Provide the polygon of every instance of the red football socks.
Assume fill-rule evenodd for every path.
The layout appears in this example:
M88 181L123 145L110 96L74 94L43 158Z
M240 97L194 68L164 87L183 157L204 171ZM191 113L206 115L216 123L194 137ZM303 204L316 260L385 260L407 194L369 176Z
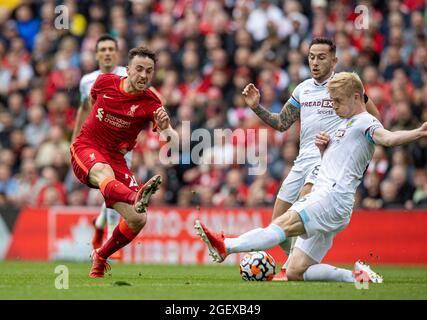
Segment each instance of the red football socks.
M137 235L134 231L130 229L123 219L119 224L114 230L111 237L107 241L99 250L98 253L102 258L106 259L110 256L115 252L122 248L132 241Z
M100 186L100 190L104 197L106 204L107 208L112 208L112 205L117 202L122 202L130 204L134 204L135 199L136 195L136 192L128 188L124 184L117 180L113 177L107 177L101 182Z

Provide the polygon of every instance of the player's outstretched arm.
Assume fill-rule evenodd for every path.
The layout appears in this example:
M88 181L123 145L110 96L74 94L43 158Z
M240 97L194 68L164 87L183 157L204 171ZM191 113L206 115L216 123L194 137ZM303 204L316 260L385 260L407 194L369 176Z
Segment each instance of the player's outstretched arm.
M263 107L259 104L260 100L260 94L258 89L251 83L246 86L242 92L244 99L247 104L258 116L261 119L267 124L273 128L277 130L282 132L286 130L299 118L300 114L300 110L288 102L286 102L282 109L280 113L273 113L269 111Z
M73 131L71 142L74 142L75 139L80 132L82 126L89 114L91 109L91 103L89 99L84 99L80 105L77 111L77 114L75 124Z
M392 132L387 130L383 128L379 128L375 130L372 137L375 143L388 147L396 146L413 142L419 139L427 136L427 122L424 122L419 128L411 130L404 130Z

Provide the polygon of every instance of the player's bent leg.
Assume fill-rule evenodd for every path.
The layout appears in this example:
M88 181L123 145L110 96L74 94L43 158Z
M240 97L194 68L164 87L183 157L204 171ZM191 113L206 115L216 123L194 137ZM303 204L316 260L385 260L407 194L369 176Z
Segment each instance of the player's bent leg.
M98 278L104 276L104 272L108 269L107 264L108 266L107 260L111 255L131 242L135 238L146 223L147 218L146 214L138 214L131 205L117 201L114 205L114 207L124 218L114 230L112 235L101 248L93 251L92 258L92 267L89 276Z
M273 223L266 227L254 229L243 234L235 238L226 238L222 235L211 231L198 220L196 220L195 225L196 232L207 245L210 252L216 262L222 262L228 254L232 253L256 251L261 250L265 250L273 247L284 241L288 235L293 236L306 232L299 216L295 211L289 211L282 216L276 219Z
M100 162L94 164L90 170L88 176L88 182L94 186L99 188L102 182L108 177L115 177L114 172L112 168L109 164Z
M105 203L106 202L104 202L98 215L95 219L94 222L94 224L97 229L101 229L103 230L105 226L108 219L107 216L107 209Z
M116 210L108 208L106 208L106 212L107 222L107 238L110 238L115 227L119 224L120 220L120 215Z
M288 276L290 280L321 281L353 282L354 280L351 270L348 270L339 268L326 264L320 263L332 245L333 239L336 233L323 233L319 232L314 234L308 238L298 237L294 250L290 258L287 270Z
M282 200L278 198L277 197L273 208L272 221L273 221L277 218L283 214L288 211L288 209L293 205L290 203ZM282 243L280 243L280 246L284 251L287 255L289 255L291 246L292 238L288 238Z
M289 210L289 209L292 205L291 203L284 201L278 198L276 198L275 204L274 204L272 217L271 221L273 221L280 216Z
M288 253L288 258L282 267L281 270L275 277L278 281L282 274L286 274L286 270L288 266L289 261L289 257L292 253L296 242L296 237L290 237L292 238L287 238L287 239L284 243L280 244L280 245L285 252L287 255ZM300 199L310 193L312 189L313 183L309 182L307 182L303 187L300 194Z
M94 230L94 234L91 241L93 249L97 249L97 248L101 247L103 240L104 232L104 228L106 220L106 211L105 202L102 207L100 212L93 222Z
M289 258L289 262L286 271L287 277L289 281L300 281L304 280L304 274L309 267L317 263L317 262L310 257L308 255L298 248L295 248L293 253Z
M296 211L292 210L288 210L287 212L274 220L273 223L274 224L278 226L285 232L286 236L286 238L290 237L294 237L306 233L305 229L304 224L300 217L300 216Z
M88 179L90 184L94 186L99 188L104 197L107 207L111 208L115 202L122 202L132 204L135 202L136 196L136 192L125 185L121 182L116 179L114 172L112 168L109 164L99 162L92 166L89 172Z
M120 215L116 210L107 208L109 209L106 209L107 217L107 239L111 238L114 230L118 225L120 221L121 216ZM122 255L122 251L118 250L110 256L110 259L119 260L121 260Z

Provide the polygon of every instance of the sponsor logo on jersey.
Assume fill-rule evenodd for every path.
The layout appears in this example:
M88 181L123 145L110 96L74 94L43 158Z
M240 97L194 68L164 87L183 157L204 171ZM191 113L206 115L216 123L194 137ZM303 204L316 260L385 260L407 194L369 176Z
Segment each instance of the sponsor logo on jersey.
M329 99L322 99L324 100L308 101L304 102L300 105L303 107L314 107L329 108L333 108L333 100Z
M121 129L125 128L129 128L131 124L129 121L126 121L122 119L107 113L105 118L104 121L118 128L122 128Z
M325 99L323 100L322 101L322 107L325 108L333 108L333 100L329 99Z

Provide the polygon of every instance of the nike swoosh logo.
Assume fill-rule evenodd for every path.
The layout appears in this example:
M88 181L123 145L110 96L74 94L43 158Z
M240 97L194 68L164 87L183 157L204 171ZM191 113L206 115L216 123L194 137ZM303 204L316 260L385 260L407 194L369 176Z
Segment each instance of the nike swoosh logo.
M108 96L105 94L104 93L103 97L109 99L113 99L113 98Z

